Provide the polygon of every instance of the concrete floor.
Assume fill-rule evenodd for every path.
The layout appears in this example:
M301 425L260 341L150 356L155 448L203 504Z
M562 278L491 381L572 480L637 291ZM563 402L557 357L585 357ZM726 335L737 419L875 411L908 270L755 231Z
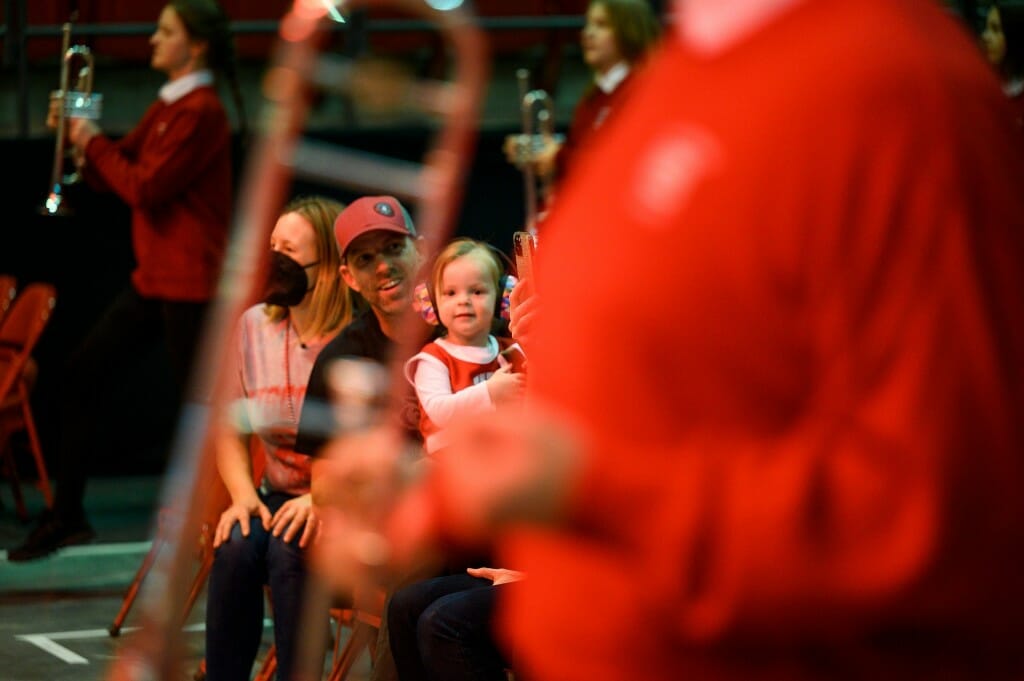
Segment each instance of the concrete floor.
M107 631L122 606L124 595L151 544L155 509L160 489L160 478L156 476L98 478L90 482L86 509L98 535L94 543L65 549L50 557L27 563L8 563L5 550L20 543L30 527L17 520L7 480L0 489L0 600L0 677L6 681L103 681L109 677L112 661L138 628L140 607L130 609L119 638L112 638ZM191 679L203 656L205 599L201 595L184 629L185 650L181 662L181 679ZM42 496L28 486L24 490L31 514L42 510ZM368 676L369 662L365 653L348 679L362 681ZM268 619L258 662L263 658L273 633Z

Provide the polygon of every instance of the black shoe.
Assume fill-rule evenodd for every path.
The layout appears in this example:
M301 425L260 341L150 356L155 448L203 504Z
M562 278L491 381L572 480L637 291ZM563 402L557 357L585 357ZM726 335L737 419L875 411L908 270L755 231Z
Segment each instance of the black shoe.
M63 520L49 513L41 518L39 523L21 546L8 551L8 561L15 562L29 561L44 557L63 547L88 543L95 537L95 532L86 520L82 518L72 521Z

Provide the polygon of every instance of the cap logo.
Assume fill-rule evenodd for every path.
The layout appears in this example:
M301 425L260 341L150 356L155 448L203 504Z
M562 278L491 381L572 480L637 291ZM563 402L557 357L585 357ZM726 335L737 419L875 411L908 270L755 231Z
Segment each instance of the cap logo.
M385 202L379 202L374 205L374 210L378 213L386 217L394 217L395 213L391 205Z

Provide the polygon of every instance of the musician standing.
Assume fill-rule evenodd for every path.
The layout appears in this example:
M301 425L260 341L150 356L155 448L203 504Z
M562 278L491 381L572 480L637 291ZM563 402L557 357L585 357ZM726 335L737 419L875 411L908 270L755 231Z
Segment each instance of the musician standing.
M549 183L557 183L568 171L571 161L593 133L601 129L615 110L627 96L636 71L658 38L660 31L660 25L647 0L592 0L588 7L585 24L580 36L583 59L593 75L593 83L589 85L576 105L564 144L550 138L534 160L534 171ZM505 151L511 163L517 160L514 145L507 141Z
M69 118L68 139L81 161L81 171L92 188L114 192L130 207L132 240L136 265L129 284L114 300L69 359L62 396L60 446L56 474L56 496L53 512L46 512L23 544L8 553L9 561L38 559L64 546L88 542L96 535L85 514L83 501L89 468L104 455L104 444L97 437L98 425L112 419L108 406L109 377L114 367L161 337L165 339L176 392L175 405L180 404L208 301L214 294L230 223L233 191L231 125L216 88L219 77L228 80L244 132L244 113L236 76L235 53L227 16L215 0L172 0L163 9L150 40L153 49L150 65L169 79L135 128L118 141L104 135L92 120ZM50 124L57 118L51 109Z

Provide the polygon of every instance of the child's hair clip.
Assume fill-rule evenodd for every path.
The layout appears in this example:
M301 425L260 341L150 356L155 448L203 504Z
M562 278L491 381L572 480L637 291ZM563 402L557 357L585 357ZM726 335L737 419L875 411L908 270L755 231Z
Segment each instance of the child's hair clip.
M500 317L506 320L510 320L510 297L511 293L518 281L514 275L510 274L506 274L503 278L503 290L501 294Z
M427 285L424 281L414 286L413 297L413 307L428 324L436 326L438 322L437 314L432 303Z

